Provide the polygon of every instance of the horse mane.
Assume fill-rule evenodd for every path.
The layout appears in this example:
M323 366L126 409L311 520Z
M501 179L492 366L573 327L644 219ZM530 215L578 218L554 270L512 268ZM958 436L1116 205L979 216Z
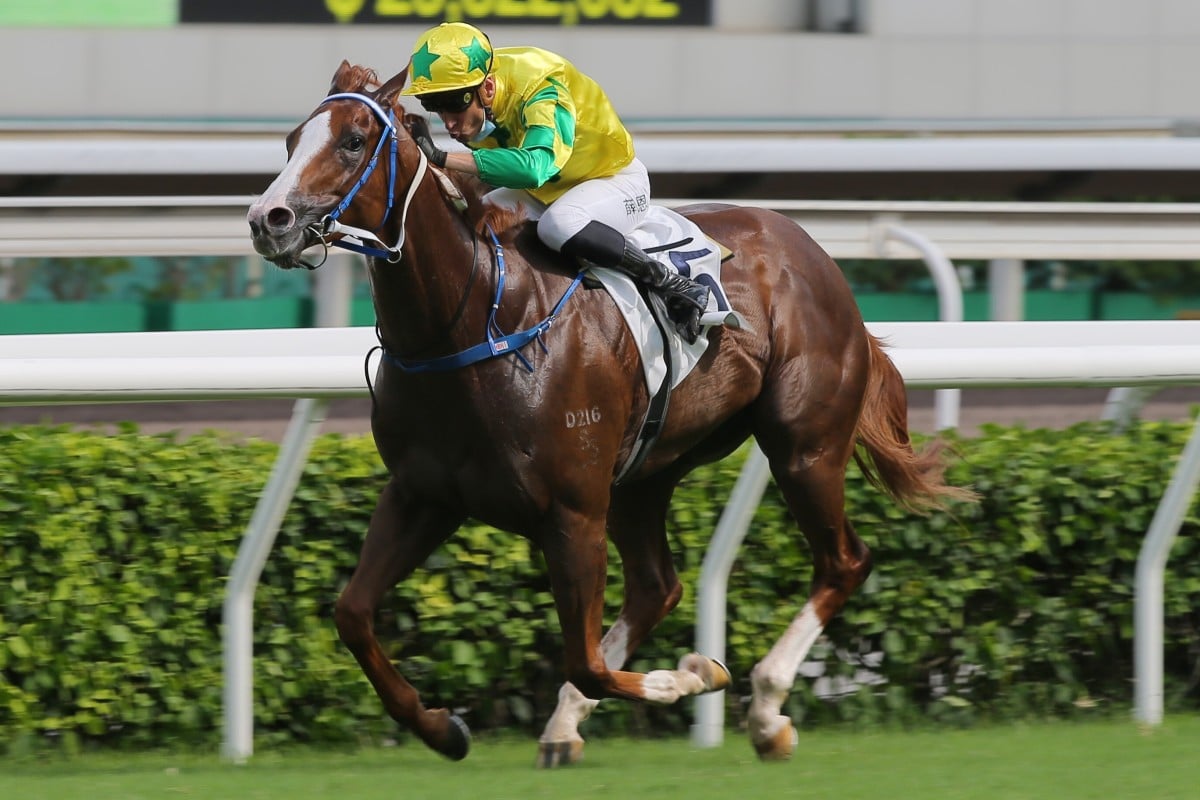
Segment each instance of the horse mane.
M519 208L515 210L483 205L483 197L494 188L476 176L455 170L447 170L446 174L451 183L457 188L467 202L465 217L478 234L489 228L499 236L529 219ZM431 130L427 118L419 114L403 113L403 124L413 137L424 136L432 138Z
M516 228L525 222L529 221L529 217L519 210L500 208L493 206L489 206L482 211L481 217L477 224L477 230L482 232L485 227L490 227L498 236L503 232Z

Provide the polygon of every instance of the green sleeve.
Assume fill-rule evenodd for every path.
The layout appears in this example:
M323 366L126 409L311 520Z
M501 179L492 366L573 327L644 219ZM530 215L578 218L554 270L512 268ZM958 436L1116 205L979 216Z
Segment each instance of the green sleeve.
M475 150L473 154L481 179L494 186L517 189L539 188L558 173L554 163L554 131L540 127L530 129L520 147Z

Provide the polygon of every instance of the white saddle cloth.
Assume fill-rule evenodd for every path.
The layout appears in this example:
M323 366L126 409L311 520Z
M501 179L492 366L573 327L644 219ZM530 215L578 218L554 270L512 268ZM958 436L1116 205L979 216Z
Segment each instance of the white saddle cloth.
M692 344L688 344L672 327L668 326L673 372L670 388L677 386L696 365L709 344L706 334L709 327L720 325L741 329L749 329L748 320L731 308L721 287L720 277L721 249L705 235L695 223L672 210L659 206L652 206L643 224L629 236L632 241L647 252L668 244L675 244L670 250L649 253L669 268L707 285L711 289L707 310L701 315L702 335ZM594 267L588 271L603 284L620 310L639 347L648 388L653 395L664 384L667 370L663 338L648 306L631 277L615 269Z

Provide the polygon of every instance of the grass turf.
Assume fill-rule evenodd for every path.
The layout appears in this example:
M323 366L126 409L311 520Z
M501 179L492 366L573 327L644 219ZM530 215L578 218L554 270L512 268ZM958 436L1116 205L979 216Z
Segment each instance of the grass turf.
M171 797L253 800L347 800L548 798L735 800L745 797L801 797L876 800L881 798L1030 799L1119 798L1200 798L1200 716L1177 716L1149 732L1128 721L1034 723L960 730L858 732L842 729L803 733L796 756L786 764L759 764L743 735L728 732L723 747L698 751L685 740L589 740L582 765L550 772L533 769L536 744L531 740L481 739L464 762L449 762L413 742L399 747L342 752L311 749L261 752L243 766L230 765L209 754L167 753L121 754L107 753L0 760L0 797L10 800L136 800Z

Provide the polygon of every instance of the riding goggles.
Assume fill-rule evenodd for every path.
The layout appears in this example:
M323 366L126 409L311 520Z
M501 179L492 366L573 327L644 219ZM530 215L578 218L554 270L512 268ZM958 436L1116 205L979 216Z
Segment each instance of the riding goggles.
M474 99L477 86L464 89L457 89L443 92L431 93L418 96L418 100L426 111L433 113L460 113L470 107Z

